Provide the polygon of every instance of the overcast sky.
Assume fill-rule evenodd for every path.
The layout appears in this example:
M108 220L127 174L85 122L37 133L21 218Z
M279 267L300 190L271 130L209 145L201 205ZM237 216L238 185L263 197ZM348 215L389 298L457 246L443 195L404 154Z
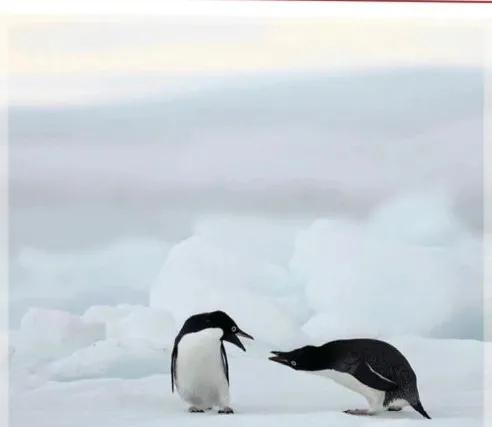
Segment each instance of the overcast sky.
M124 18L70 20L61 18L18 19L11 27L9 42L10 102L14 105L36 105L99 102L130 97L142 97L153 93L156 89L169 95L198 90L211 84L209 78L284 72L322 71L331 72L339 70L407 66L453 66L480 67L482 59L482 35L479 28L444 20L381 19L291 18L253 18L204 17L189 17L132 19Z
M458 201L475 224L481 211L483 78L480 31L436 21L319 19L191 18L167 18L95 21L40 20L19 21L11 31L9 59L10 83L11 199L14 212L12 224L20 241L45 232L44 241L52 241L55 227L66 239L74 227L93 230L94 235L114 226L115 211L137 209L169 214L172 209L194 214L214 210L287 213L300 212L313 217L336 211L364 213L368 207L396 194L424 191L446 192ZM97 227L87 222L87 210L100 217L109 217ZM59 228L61 211L67 210L66 226ZM50 227L39 227L47 217L57 218ZM121 220L121 228L131 228L130 221ZM137 215L132 222L137 223L143 219Z

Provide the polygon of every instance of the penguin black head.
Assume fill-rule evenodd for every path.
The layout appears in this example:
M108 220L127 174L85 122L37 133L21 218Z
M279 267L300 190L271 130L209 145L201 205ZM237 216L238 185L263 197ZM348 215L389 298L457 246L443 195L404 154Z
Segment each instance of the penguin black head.
M318 363L319 355L317 351L317 347L311 346L305 346L288 352L272 351L270 352L276 356L269 357L269 360L288 366L293 369L297 370L310 371L318 369Z
M247 351L239 339L239 336L251 339L255 339L252 336L242 331L231 317L223 311L215 311L213 312L202 313L190 317L185 323L182 329L182 334L196 332L210 328L217 328L222 329L223 333L221 340L230 342L245 351Z

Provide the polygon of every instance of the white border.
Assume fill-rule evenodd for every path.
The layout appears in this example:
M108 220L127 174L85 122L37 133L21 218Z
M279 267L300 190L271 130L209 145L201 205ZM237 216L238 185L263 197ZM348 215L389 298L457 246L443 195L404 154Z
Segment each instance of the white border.
M16 0L3 7L13 20L50 18L56 15L71 18L102 16L143 16L150 15L214 17L261 17L279 19L337 18L387 20L398 19L425 21L437 25L456 25L473 23L484 31L484 41L485 90L484 97L484 229L487 236L492 236L492 7L486 4L401 3L397 4L384 3L316 2L284 2L256 1L252 2L234 1L182 1L171 2L163 0L88 0L84 1L62 0ZM0 418L0 425L8 426L8 370L8 347L2 331L8 330L8 246L7 141L7 92L6 81L0 73ZM492 308L486 303L492 300L492 266L484 261L484 338L492 341ZM484 355L485 384L490 388L484 392L484 425L492 424L492 349L489 344ZM7 43L8 25L0 25L0 55L7 57ZM492 260L492 237L484 240L484 260Z
M484 232L483 248L484 270L483 278L484 326L484 339L487 341L492 341L492 26L489 26L484 32L484 116L483 151L484 161L483 165L484 181L484 214L483 218ZM484 350L484 416L483 425L492 425L492 345L489 343Z
M450 20L462 20L484 21L492 17L492 8L488 4L425 3L344 2L340 1L319 2L247 1L197 1L181 0L177 1L155 0L141 0L137 1L125 0L108 0L104 1L94 0L79 1L61 0L25 0L21 1L10 0L7 10L10 14L25 15L131 15L152 15L161 14L179 16L267 17L284 18L311 18L335 16L339 18L388 19L400 18L430 20L440 23L444 23Z
M8 406L9 392L8 382L9 374L8 321L8 235L8 131L8 117L7 113L8 103L8 69L6 70L0 70L0 425L4 426L8 426L9 404ZM0 14L0 61L6 65L8 56L8 25Z

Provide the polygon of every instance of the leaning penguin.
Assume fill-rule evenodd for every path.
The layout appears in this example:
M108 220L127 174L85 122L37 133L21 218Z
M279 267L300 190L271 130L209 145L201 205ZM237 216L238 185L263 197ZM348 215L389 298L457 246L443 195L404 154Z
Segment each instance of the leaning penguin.
M297 370L306 371L331 378L336 382L364 396L369 404L369 409L346 410L346 413L353 415L373 415L386 410L393 411L399 411L404 407L409 405L426 418L430 419L420 401L416 376L408 361L396 348L386 342L370 339L350 339L329 342L321 346L307 346L288 352L271 351L275 355L269 359Z
M222 341L228 341L245 351L245 348L237 336L253 339L253 337L241 330L230 316L222 311L211 312L194 315L186 320L175 340L171 360L171 370L172 392L175 384L181 398L190 404L189 412L201 412L215 407L219 408L219 413L229 414L234 412L229 405L229 376L227 355Z

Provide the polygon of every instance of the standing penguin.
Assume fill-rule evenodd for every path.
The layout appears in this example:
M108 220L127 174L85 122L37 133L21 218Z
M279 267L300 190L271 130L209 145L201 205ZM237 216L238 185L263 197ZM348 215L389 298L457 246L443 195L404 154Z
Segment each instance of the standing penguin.
M291 367L296 370L307 371L330 378L342 385L364 396L369 404L369 409L346 410L346 413L353 415L372 415L386 410L393 411L399 411L404 407L409 405L426 418L430 419L420 401L415 373L406 359L396 348L386 342L370 339L335 340L318 347L314 346L307 346L288 352L271 351L276 355L268 359Z
M220 408L218 412L228 414L233 412L229 405L229 382L228 361L223 341L228 341L246 351L238 336L254 339L250 335L240 330L232 318L222 311L197 314L187 319L176 338L172 352L171 367L172 393L175 383L180 397L190 404L189 412L202 412L215 406Z

